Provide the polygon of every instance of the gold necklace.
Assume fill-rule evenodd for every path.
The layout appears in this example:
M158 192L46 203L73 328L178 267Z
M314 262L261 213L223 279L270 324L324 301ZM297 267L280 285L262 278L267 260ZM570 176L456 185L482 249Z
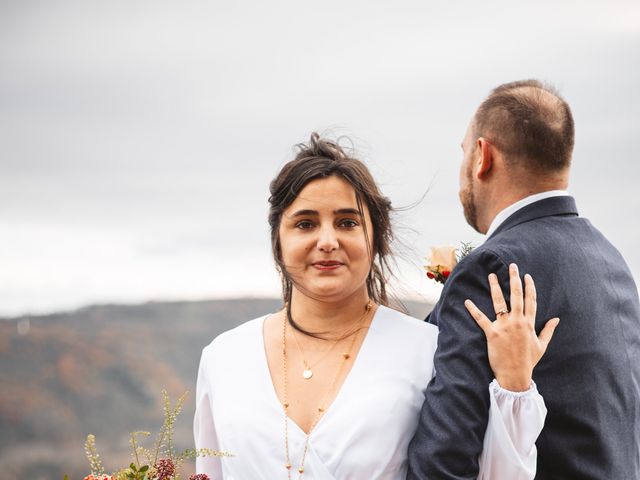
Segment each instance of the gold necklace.
M302 377L307 380L311 379L314 375L313 368L319 364L333 349L341 339L335 340L331 346L324 353L318 360L311 365L309 363L306 359L303 351L299 343L296 332L293 330L293 336L298 350L301 356L303 362L304 368L302 373Z
M303 362L304 368L303 367L302 377L306 380L310 379L314 376L313 368L322 362L335 347L339 342L358 332L360 324L364 318L372 308L372 302L369 300L366 305L364 314L356 321L357 325L355 329L344 335L338 337L326 351L322 354L318 360L311 364L306 360L304 352L300 345L295 329L292 331L295 342ZM346 356L345 360L349 358L349 354L345 352L342 356Z
M353 335L348 351L343 354L343 359L338 368L329 388L324 395L317 410L314 420L305 436L305 440L303 452L298 469L298 480L300 480L304 471L304 465L309 443L310 435L320 419L326 408L325 402L328 396L333 390L338 379L348 359L351 358L351 354L360 330L359 326L351 335ZM288 395L288 366L286 348L286 340L287 318L285 314L283 321L282 347L283 369L283 405L284 419L285 441L285 468L287 472L287 479L291 480L291 474L292 466L290 458L288 434L288 425L289 419L287 411L290 405ZM365 313L359 320L360 324L372 307L370 300L365 307ZM340 340L348 337L348 336L337 339L336 343Z

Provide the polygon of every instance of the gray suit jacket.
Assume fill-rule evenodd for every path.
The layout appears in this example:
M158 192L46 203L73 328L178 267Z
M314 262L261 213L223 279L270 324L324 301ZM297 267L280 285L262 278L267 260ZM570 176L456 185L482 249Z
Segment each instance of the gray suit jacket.
M488 418L488 386L493 377L488 362L484 334L467 312L463 304L466 298L471 298L488 317L495 318L488 287L487 275L495 271L506 295L508 291L508 264L518 263L521 274L530 273L536 284L538 295L536 326L538 333L548 318L558 316L561 320L546 354L534 371L534 379L547 404L548 414L544 429L537 442L538 456L537 479L623 480L640 479L640 310L637 288L622 256L589 221L578 216L574 198L565 196L548 198L529 205L511 215L486 241L458 264L445 284L441 298L426 321L438 325L440 332L435 361L436 375L428 387L417 431L409 447L409 479L476 479L478 472L478 462Z

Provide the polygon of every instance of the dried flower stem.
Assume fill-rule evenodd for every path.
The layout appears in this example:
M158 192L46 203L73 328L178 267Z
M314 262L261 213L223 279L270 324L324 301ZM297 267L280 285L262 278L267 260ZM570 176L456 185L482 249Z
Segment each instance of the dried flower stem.
M89 461L92 476L93 475L104 475L104 469L98 453L95 446L95 436L92 434L88 434L85 444L85 452Z

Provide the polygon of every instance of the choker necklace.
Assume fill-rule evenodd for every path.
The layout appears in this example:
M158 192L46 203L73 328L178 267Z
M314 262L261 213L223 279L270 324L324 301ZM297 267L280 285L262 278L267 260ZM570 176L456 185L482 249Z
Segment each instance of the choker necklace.
M329 387L319 403L315 417L305 436L304 447L300 462L297 469L298 473L298 480L302 479L304 471L304 464L308 449L310 436L326 409L326 401L328 396L332 392L339 377L345 365L350 358L356 340L361 329L361 324L358 327L351 333L336 340L334 344L322 358L323 359L339 341L352 335L352 339L347 352L343 353L343 358ZM288 432L288 426L289 420L288 413L288 409L290 405L288 394L288 367L286 347L286 336L288 320L286 314L283 320L282 341L283 388L283 402L285 441L285 468L287 472L287 479L291 480L292 466L290 458ZM372 308L372 303L370 300L365 307L365 312L357 322L360 324ZM305 367L311 372L310 379L313 374L305 360Z

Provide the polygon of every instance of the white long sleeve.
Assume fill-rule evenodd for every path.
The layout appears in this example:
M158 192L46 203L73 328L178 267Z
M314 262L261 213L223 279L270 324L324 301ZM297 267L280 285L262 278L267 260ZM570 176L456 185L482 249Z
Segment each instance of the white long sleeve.
M207 352L203 350L198 372L196 391L196 409L194 419L194 436L196 449L205 448L215 450L219 450L214 420L211 408L211 394L205 370L206 366L205 356ZM211 480L217 480L222 479L222 470L220 458L215 457L196 457L196 473L205 473L209 476Z
M489 385L490 399L489 420L484 440L483 451L479 460L480 465L479 480L533 480L536 472L537 452L535 443L544 425L547 411L542 396L538 393L536 385L532 382L530 389L524 392L512 392L502 389L496 379Z

